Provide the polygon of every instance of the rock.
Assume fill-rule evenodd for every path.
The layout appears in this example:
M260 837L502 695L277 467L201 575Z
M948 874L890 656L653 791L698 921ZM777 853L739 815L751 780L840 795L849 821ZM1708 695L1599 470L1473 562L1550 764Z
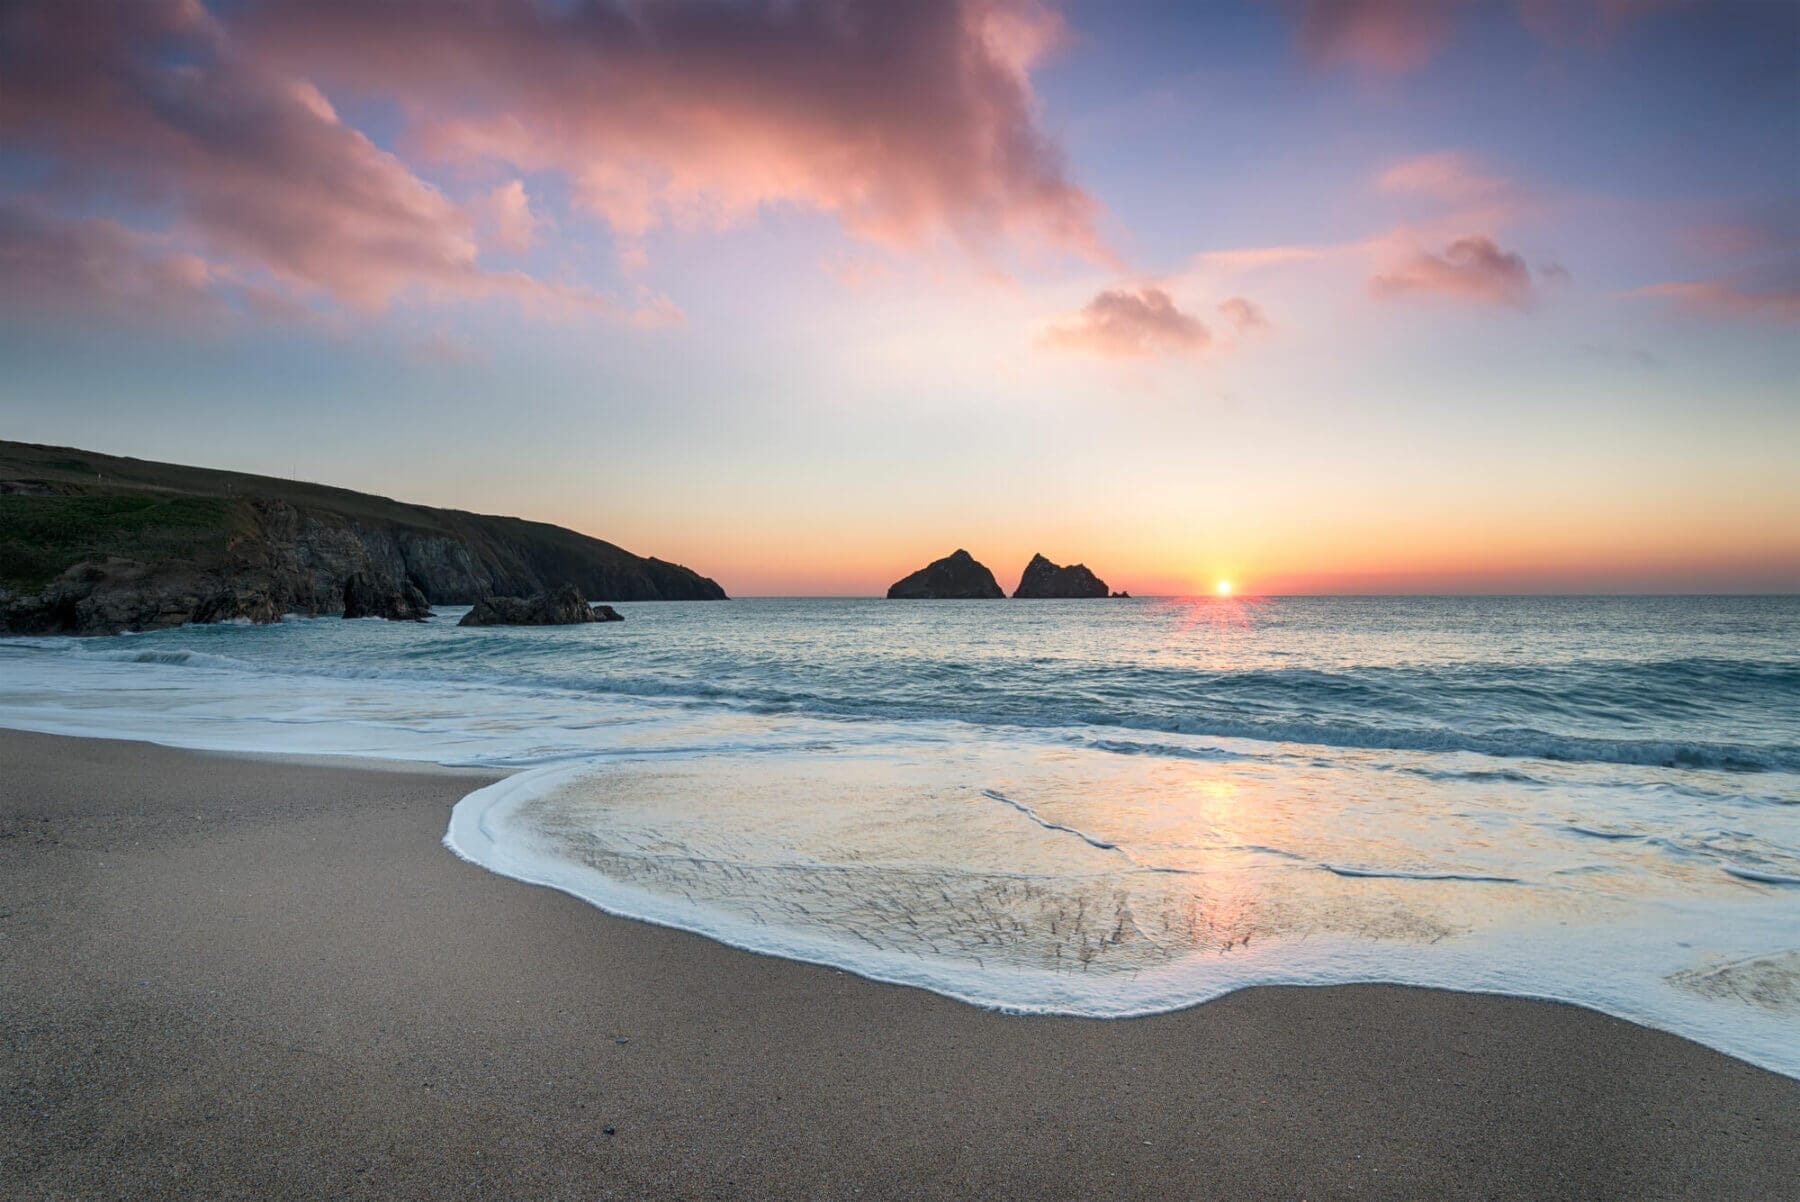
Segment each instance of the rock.
M1064 567L1051 562L1041 554L1036 553L1024 571L1013 598L1104 598L1108 596L1108 586L1084 565L1078 564Z
M346 619L371 617L393 620L423 621L431 617L432 611L422 592L409 581L398 582L384 574L355 572L346 579L343 591L343 615Z
M63 634L88 635L159 629L187 624L244 619L262 623L278 621L284 611L280 599L272 595L262 580L225 570L208 571L182 564L177 570L120 557L108 557L72 566L35 595L0 597L0 632L15 634Z
M574 585L566 584L557 589L527 597L491 597L478 602L459 622L460 626L511 625L556 625L606 621L622 621L623 617L607 605L590 605Z
M977 561L964 550L959 549L949 556L936 561L892 585L887 594L888 599L1002 599L1005 595L989 569Z
M1116 591L1111 593L1111 598L1116 599L1130 599L1131 596L1129 592L1121 590L1122 591Z

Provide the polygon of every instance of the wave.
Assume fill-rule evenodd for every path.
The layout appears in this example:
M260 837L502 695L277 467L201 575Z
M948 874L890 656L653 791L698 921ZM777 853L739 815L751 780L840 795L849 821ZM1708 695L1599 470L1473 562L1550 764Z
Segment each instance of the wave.
M1734 864L1725 864L1721 866L1724 872L1734 877L1759 883L1787 886L1800 886L1800 876L1756 869Z
M1023 814L1033 822L1046 829L1069 834L1098 849L1125 853L1114 843L1105 841L1069 826L1044 819L1031 808L1006 796L995 790L983 789L982 794L990 799L1004 804Z
M882 691L871 682L870 697L826 697L810 691L736 686L660 676L471 671L343 664L260 664L236 657L188 649L127 649L84 653L83 659L359 680L381 679L420 684L459 684L483 688L586 694L726 707L756 714L793 713L844 720L947 720L987 727L999 725L1037 729L1084 726L1209 738L1380 751L1463 752L1492 757L1742 773L1800 772L1800 747L1668 738L1629 738L1554 732L1526 726L1471 730L1438 725L1407 725L1197 713L1166 715L1037 700L1033 706L955 703L907 704L881 699ZM1229 749L1186 747L1135 739L1074 736L1097 749L1117 753L1212 759L1236 758ZM1724 676L1723 661L1689 660L1644 665L1645 670L1670 674L1691 684ZM1357 693L1364 685L1312 669L1293 669L1285 675L1321 683L1328 691ZM1800 678L1800 669L1737 664L1738 676L1780 681ZM1237 674L1252 684L1284 674L1264 670ZM1494 778L1529 783L1530 777L1500 770Z
M1319 862L1318 867L1342 877L1439 881L1457 881L1487 883L1518 884L1524 883L1518 878L1504 876L1454 872L1411 871L1392 869L1378 869L1339 865Z

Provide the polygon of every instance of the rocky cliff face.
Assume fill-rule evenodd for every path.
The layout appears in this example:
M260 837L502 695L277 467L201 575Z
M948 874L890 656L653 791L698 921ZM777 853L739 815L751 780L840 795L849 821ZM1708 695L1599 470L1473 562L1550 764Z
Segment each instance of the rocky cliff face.
M1104 598L1109 596L1109 587L1082 563L1065 567L1055 564L1040 553L1033 556L1023 573L1018 587L1013 594L1014 598Z
M975 560L964 550L959 549L951 555L936 561L893 584L887 592L888 599L999 599L1005 596L989 569Z
M494 595L524 596L569 582L586 596L615 600L708 600L726 597L715 582L677 564L633 555L614 545L548 524L424 507L317 485L111 457L76 450L0 442L0 634L57 633L96 634L234 619L273 622L284 613L343 614L353 578L358 609L383 616L418 617L428 604L469 604Z

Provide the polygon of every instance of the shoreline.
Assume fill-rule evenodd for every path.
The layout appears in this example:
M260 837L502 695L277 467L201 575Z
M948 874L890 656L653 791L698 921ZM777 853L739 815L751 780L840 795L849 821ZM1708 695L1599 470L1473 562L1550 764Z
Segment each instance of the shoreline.
M0 1184L11 1197L72 1193L443 1196L829 1195L994 1196L1680 1195L1777 1196L1800 1161L1800 1084L1677 1037L1562 1003L1381 985L1257 987L1156 1017L1105 1020L1014 1016L609 915L565 894L503 878L459 859L440 844L454 802L501 771L333 757L207 751L0 730L0 868L10 885L0 921Z

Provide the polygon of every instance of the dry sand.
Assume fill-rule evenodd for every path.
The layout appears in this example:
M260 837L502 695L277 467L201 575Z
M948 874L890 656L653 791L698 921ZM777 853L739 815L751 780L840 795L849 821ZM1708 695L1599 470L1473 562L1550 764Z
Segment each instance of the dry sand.
M695 936L607 917L571 897L492 876L439 846L450 806L488 775L206 755L140 745L0 732L0 1197L54 1197L1322 1197L1793 1197L1800 1192L1800 1084L1675 1037L1564 1005L1381 986L1252 989L1178 1014L1119 1022L1011 1017L817 967L750 955Z

